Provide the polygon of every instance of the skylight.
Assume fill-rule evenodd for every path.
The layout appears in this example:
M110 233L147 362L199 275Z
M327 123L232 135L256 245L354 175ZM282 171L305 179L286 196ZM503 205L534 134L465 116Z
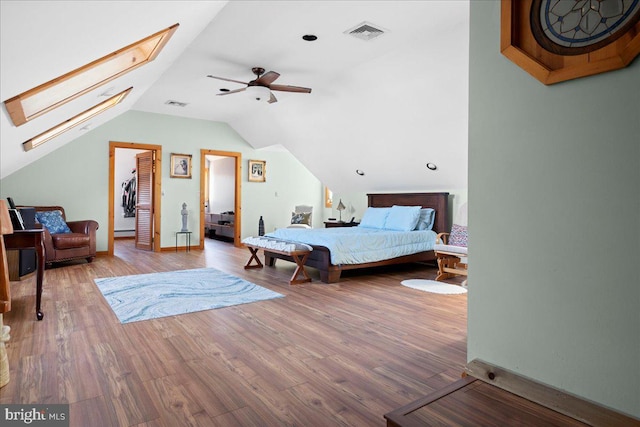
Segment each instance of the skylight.
M28 151L80 124L89 120L97 115L121 102L129 93L134 88L130 86L130 88L118 94L113 96L105 101L67 120L23 143L23 147L25 151Z
M15 126L19 126L90 91L99 86L113 80L134 69L155 59L165 45L176 30L180 24L174 25L90 63L5 101L5 106Z

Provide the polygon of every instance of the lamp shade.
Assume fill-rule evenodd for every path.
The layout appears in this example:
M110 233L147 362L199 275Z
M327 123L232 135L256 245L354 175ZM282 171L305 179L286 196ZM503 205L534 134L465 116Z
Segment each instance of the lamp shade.
M271 95L270 89L264 86L248 86L245 91L251 100L252 99L258 101L267 101L270 99Z
M340 221L341 222L342 222L341 215L342 211L346 209L345 205L343 204L341 199L340 199L337 207L335 208L339 211L340 217L339 215Z

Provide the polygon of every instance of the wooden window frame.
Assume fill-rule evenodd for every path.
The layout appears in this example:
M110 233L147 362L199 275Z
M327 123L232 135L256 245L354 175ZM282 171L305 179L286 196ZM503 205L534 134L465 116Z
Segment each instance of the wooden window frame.
M105 56L70 72L4 101L6 109L14 125L19 126L60 106L155 59L177 29L179 24L174 25Z

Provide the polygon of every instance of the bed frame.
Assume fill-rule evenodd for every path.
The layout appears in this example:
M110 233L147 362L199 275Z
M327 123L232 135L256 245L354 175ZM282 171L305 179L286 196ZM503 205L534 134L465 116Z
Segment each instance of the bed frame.
M436 260L434 251L427 251L375 262L356 264L335 265L331 264L330 252L328 247L312 245L313 249L306 261L305 266L319 269L321 281L327 283L338 282L342 271L416 262L427 262ZM437 233L449 231L448 217L449 193L442 192L440 193L398 193L368 194L368 207L390 207L394 205L419 206L426 208L432 208L436 211L433 230ZM289 256L264 250L265 264L274 267L276 259L282 259L292 262L296 262Z

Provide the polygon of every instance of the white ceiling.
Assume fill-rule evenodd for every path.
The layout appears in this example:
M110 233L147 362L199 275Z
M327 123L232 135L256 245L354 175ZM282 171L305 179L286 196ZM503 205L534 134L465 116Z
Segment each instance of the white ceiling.
M171 25L181 24L171 40L155 61L16 129L4 110L1 118L0 177L6 176L81 135L83 130L75 129L25 154L21 143L106 98L98 96L109 87L111 94L135 86L124 102L90 121L93 128L130 109L201 119L227 122L256 149L281 145L295 155L318 178L336 192L458 189L467 188L468 68L469 0L381 1L240 1L220 2L198 1L40 1L1 1L0 96L3 101ZM250 68L258 66L281 73L278 84L312 87L312 94L273 92L280 102L269 104L252 101L242 93L216 97L220 88L237 89L243 85L206 78L210 74L246 82L254 78ZM343 33L365 21L388 31L383 35L368 42ZM188 103L184 108L165 105L167 99ZM317 34L318 40L310 43L300 38L306 34ZM438 170L432 173L424 166L428 161L438 164ZM355 169L365 170L365 177L357 176Z

